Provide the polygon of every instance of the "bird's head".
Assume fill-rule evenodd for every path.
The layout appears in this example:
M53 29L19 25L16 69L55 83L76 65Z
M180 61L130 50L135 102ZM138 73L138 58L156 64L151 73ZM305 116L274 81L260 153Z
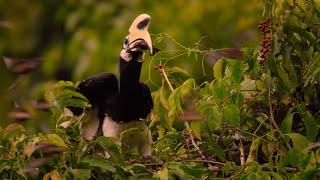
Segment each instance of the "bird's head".
M151 55L153 54L153 50L152 43L150 35L148 31L148 27L150 23L151 19L150 15L146 14L142 14L135 18L135 19L132 23L129 29L129 34L125 37L122 50L120 54L121 58L125 60L125 61L129 61L133 58L133 54L137 54L142 55L144 51L149 50L150 50Z

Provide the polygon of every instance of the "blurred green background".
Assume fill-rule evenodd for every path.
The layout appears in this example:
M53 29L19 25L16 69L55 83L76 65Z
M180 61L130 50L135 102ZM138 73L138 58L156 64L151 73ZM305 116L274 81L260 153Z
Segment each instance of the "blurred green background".
M34 103L43 101L45 91L51 88L57 80L71 80L75 82L94 74L104 71L115 72L118 76L118 59L123 40L133 19L141 13L148 13L153 17L149 30L156 46L163 52L160 57L175 57L180 48L169 39L156 34L167 33L177 41L187 47L193 47L202 37L206 37L201 40L201 48L214 49L233 47L238 48L255 45L258 41L256 26L262 17L263 7L260 0L230 0L226 1L214 0L165 0L159 1L135 0L131 1L123 0L110 0L106 1L90 0L13 0L7 1L1 0L0 5L0 55L20 59L26 59L41 58L41 66L32 72L24 75L18 75L7 70L5 64L1 60L0 71L1 82L0 87L0 126L17 121L24 123L29 131L50 132L50 115L48 111L34 109ZM201 61L196 61L194 56L184 55L174 59L168 65L175 65L185 67L190 73L199 75L197 81L203 81L211 78L209 73L205 76L200 74ZM151 57L146 55L141 81L146 81L149 77L149 70L151 79L156 83L160 83L160 75L152 68L160 63L160 58L154 60L148 69ZM30 116L30 120L25 121L21 118L12 118L12 112L27 112ZM157 85L148 81L148 85L152 90L156 90ZM7 90L13 83L17 83L15 87ZM211 67L206 64L206 68L210 71Z

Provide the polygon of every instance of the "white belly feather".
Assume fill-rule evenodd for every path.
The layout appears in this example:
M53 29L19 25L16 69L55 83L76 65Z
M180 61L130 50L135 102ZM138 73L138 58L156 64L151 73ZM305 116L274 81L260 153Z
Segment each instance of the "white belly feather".
M134 121L122 123L118 123L114 121L108 116L106 115L104 119L102 128L103 134L104 136L109 137L120 138L121 143L123 148L124 147L132 149L136 147L138 148L138 150L142 156L147 157L147 156L151 156L151 146L152 142L151 133L148 127L146 126L144 121ZM130 134L130 137L125 137L122 133L129 129L135 129L137 133Z
M121 124L119 124L111 119L110 117L106 115L103 122L102 131L103 131L103 135L107 137L113 137L118 138L121 132Z

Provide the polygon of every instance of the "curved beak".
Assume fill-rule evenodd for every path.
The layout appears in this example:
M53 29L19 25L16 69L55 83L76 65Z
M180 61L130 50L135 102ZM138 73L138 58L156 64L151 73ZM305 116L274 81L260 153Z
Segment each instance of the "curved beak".
M151 19L151 17L147 14L141 14L134 20L129 29L128 42L129 40L129 46L128 50L130 51L145 50L149 49L151 54L153 54L152 40L148 31L148 27L150 23Z

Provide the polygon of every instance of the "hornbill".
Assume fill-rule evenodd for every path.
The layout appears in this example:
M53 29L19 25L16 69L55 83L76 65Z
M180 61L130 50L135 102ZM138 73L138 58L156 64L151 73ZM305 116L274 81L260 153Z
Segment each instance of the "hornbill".
M148 14L141 14L133 21L129 30L129 34L125 37L122 48L120 52L119 64L120 76L119 84L115 75L107 72L90 77L81 82L78 86L77 90L87 98L92 106L90 113L96 117L95 120L90 119L88 122L81 125L82 133L86 139L90 140L97 136L102 129L103 136L119 138L121 132L132 127L139 129L141 133L138 133L130 137L130 141L120 142L132 148L137 147L141 155L146 156L151 156L151 141L152 143L150 132L144 121L150 113L153 107L153 103L150 91L146 84L139 82L140 74L145 51L149 49L152 56L153 52L152 42L148 30L151 18ZM88 116L86 120L92 116Z

